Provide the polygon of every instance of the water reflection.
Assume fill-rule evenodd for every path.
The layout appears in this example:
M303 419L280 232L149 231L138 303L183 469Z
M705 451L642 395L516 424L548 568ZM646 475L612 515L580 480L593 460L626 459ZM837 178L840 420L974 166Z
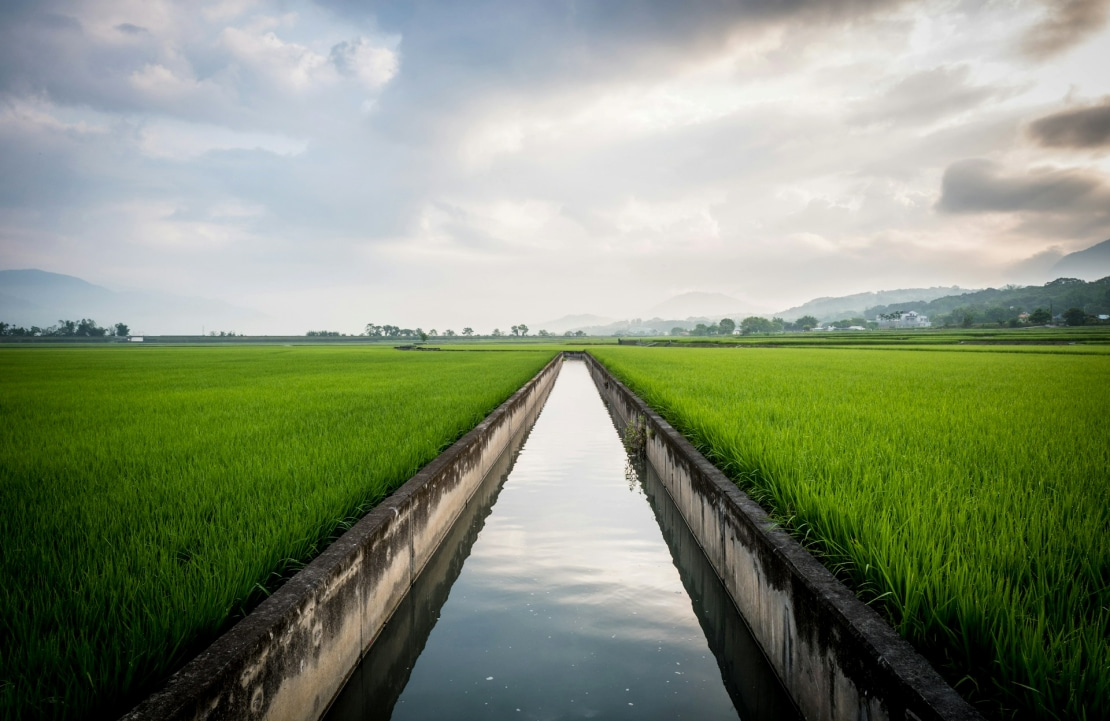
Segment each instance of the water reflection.
M794 710L746 633L746 629L655 476L631 465L607 410L582 362L566 362L539 419L512 466L491 473L468 510L334 704L331 719L518 718L538 719L610 717L627 718L790 718Z

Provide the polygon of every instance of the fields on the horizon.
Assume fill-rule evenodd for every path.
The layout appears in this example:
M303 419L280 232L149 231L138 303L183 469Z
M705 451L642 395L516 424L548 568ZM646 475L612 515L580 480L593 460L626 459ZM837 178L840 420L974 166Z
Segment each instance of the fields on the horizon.
M765 348L748 352L706 348L596 347L590 351L689 438L781 522L802 538L865 599L884 610L898 630L917 645L964 695L993 717L1098 719L1110 716L1110 536L1110 430L1104 421L1110 404L1110 361L1103 352L1093 355L1069 352L1082 346L1038 346L1044 353L987 352L984 346L950 346L954 352L886 352L874 349Z
M301 347L132 348L25 348L0 351L0 418L0 678L0 719L114 717L191 654L256 604L285 576L316 555L326 542L474 425L543 367L555 352L526 350L498 353L404 353L382 348Z

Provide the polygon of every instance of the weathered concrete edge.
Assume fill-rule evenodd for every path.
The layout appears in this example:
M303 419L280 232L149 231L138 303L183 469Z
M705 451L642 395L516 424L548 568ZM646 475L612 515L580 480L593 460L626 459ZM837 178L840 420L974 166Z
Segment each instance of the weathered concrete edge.
M768 515L680 434L587 352L584 356L599 390L623 420L642 417L648 430L645 452L780 678L806 718L811 721L861 719L981 721L982 717L882 618L858 598L788 534L773 524Z
M495 461L524 427L535 420L561 368L560 354L477 426L410 479L247 616L169 679L166 684L123 717L123 721L168 720L188 721L233 719L318 720L411 586Z

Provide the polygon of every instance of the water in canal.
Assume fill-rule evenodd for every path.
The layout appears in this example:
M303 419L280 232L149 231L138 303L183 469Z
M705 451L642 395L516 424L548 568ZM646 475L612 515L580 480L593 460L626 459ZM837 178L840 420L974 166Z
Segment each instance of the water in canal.
M330 721L378 719L543 719L602 718L790 719L798 716L651 467L630 461L610 413L581 361L566 361L537 421L517 453L507 453L494 469L330 709Z

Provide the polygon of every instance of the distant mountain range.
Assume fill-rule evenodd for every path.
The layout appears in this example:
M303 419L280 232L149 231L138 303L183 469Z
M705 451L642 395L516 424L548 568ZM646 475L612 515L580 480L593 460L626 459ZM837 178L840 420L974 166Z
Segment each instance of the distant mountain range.
M697 323L712 324L726 317L739 321L747 316L779 317L791 322L810 314L823 323L862 316L872 320L876 313L911 309L927 313L947 313L962 305L978 307L986 303L1001 303L1005 297L1020 305L1036 306L1039 299L1047 307L1051 298L1056 297L1060 288L1050 282L1044 286L1010 287L1001 292L994 289L965 289L958 286L902 289L861 293L836 297L821 297L776 313L763 313L747 308L742 300L718 293L690 292L675 296L648 310L644 320L639 318L617 321L591 316L568 316L558 330L542 325L549 331L581 330L591 335L610 335L616 333L667 333L674 327L690 329ZM1066 255L1056 262L1046 280L1070 277L1092 282L1110 276L1110 239L1087 249ZM1080 286L1072 286L1070 297L1079 301ZM585 319L577 325L578 318ZM1060 302L1067 300L1061 295Z
M733 315L747 316L754 313L751 304L721 293L688 292L673 297L649 309L645 315L654 318L674 318L681 319L714 317L718 320L722 317Z
M751 314L793 320L809 314L824 322L863 316L870 319L880 312L911 310L936 315L966 306L984 311L1012 306L1029 310L1042 304L1061 311L1070 305L1110 308L1110 297L1102 302L1103 284L1049 284L1042 286L1010 286L1000 289L963 289L957 286L890 290L835 297L822 297L773 314L760 312L744 301L719 293L693 292L679 294L649 309L641 318L619 320L591 314L570 315L534 325L533 332L543 329L556 334L580 329L591 335L669 333L672 328L692 329L697 323L713 324L725 317L738 321ZM199 334L204 330L240 330L271 319L260 313L215 300L148 292L116 292L69 275L31 270L0 270L0 321L18 325L48 327L63 319L91 318L104 327L122 321L136 333L159 334ZM1077 278L1089 282L1110 277L1110 239L1088 248L1062 257L1050 270L1050 279Z
M861 293L838 297L823 297L812 300L802 305L787 309L773 315L792 322L803 316L815 316L821 323L863 316L867 309L876 306L913 302L927 302L938 298L974 292L957 286L905 289Z
M614 319L590 314L580 314L576 315L569 315L556 319L537 324L531 331L536 332L542 329L555 334L561 334L567 331L571 331L586 327L606 325L615 322Z
M1018 316L1022 312L1031 312L1040 308L1059 314L1071 307L1078 307L1091 314L1110 314L1110 276L1100 280L1088 282L1078 278L1060 278L1039 286L1007 286L997 289L993 288L938 298L928 302L920 301L878 306L867 309L865 317L872 321L877 314L912 310L936 320L958 309L970 310L979 321L1005 321Z
M220 301L150 292L116 292L73 276L29 269L0 271L0 320L16 325L45 327L56 324L61 319L89 318L106 327L119 321L128 324L133 333L200 335L204 329L232 331L266 317L261 314Z

